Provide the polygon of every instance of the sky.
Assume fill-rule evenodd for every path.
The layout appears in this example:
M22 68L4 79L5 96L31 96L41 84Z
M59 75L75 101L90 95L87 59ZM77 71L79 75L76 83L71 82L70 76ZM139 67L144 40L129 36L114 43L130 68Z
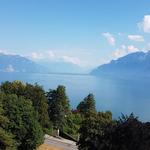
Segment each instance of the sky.
M106 63L113 59L115 59L136 51L146 51L150 50L150 1L146 0L0 0L0 52L8 54L18 54L29 58L37 62L65 62L77 65L85 69L85 68L90 69L102 64Z

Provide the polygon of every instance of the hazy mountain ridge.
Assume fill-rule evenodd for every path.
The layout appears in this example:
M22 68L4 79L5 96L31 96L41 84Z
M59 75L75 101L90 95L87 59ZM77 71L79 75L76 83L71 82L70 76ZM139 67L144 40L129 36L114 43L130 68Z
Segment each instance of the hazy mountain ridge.
M35 73L40 73L47 70L46 69L46 68L26 58L19 55L10 55L2 54L1 52L0 57L0 72L20 72Z
M129 54L116 60L112 60L110 63L102 65L95 69L91 71L91 74L94 75L103 75L101 74L116 75L148 75L150 72L150 51L146 52L137 52Z
M88 72L86 68L85 70L84 68L74 64L65 62L47 62L43 63L39 63L46 67L51 69L52 73L64 73L79 74L86 73Z
M13 72L35 73L78 73L84 73L84 70L77 65L69 63L61 62L45 62L47 63L38 62L38 63L31 60L25 57L23 57L19 55L11 55L0 53L0 72Z

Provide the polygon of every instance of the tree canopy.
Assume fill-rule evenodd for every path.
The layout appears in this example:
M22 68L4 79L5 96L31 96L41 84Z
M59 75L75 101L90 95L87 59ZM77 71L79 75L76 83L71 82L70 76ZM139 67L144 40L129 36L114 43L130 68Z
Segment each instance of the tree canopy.
M49 120L48 111L48 104L47 99L45 93L45 92L42 87L37 84L33 85L32 84L24 83L20 81L15 81L11 82L7 81L3 83L2 83L0 87L0 90L6 94L15 94L19 97L22 96L26 99L32 102L32 104L34 108L37 113L38 117L38 119L43 128L48 128L50 124Z
M66 122L66 119L69 114L70 114L71 110L70 111L70 106L68 98L66 94L65 87L60 85L59 85L56 90L49 90L49 92L47 92L47 96L49 107L48 111L49 113L50 120L51 120L55 128L57 128L62 129Z
M97 149L99 145L99 136L104 134L105 126L113 122L112 119L112 114L109 112L97 112L99 113L92 112L94 113L90 112L86 114L84 119L83 120L79 131L80 133L80 138L78 143L79 147L80 150L97 150Z
M149 150L150 146L150 123L143 123L136 118L132 113L130 116L126 116L122 115L123 116L116 121L112 121L110 112L102 113L104 112L100 113L96 114L98 115L92 115L90 114L83 122L80 129L80 137L78 145L80 150L131 150L135 150L133 149L140 150Z
M129 116L123 115L117 120L113 120L111 111L101 112L97 112L95 102L94 95L90 94L83 99L79 104L75 110L71 110L68 97L64 86L60 85L55 89L52 89L47 92L40 86L38 84L34 84L24 83L19 81L7 82L0 84L0 150L32 150L37 148L43 141L43 137L46 132L53 127L55 129L59 129L68 135L72 138L79 139L78 144L79 150L145 150L149 150L150 146L150 122L141 122L138 118L133 115L133 113Z
M25 149L31 150L35 149L38 145L42 143L43 139L43 132L41 127L38 121L37 120L37 116L35 111L33 107L32 106L32 102L27 100L23 97L18 97L17 95L13 94L9 94L7 95L3 93L0 93L0 99L3 103L5 109L4 114L9 120L9 122L7 128L8 131L15 135L14 140L15 140L17 145L17 149L23 150L27 150Z
M9 122L8 118L4 115L4 111L2 102L2 98L1 97L2 97L4 96L0 94L0 144L0 149L10 150L14 150L16 148L15 141L13 138L14 137L11 133L7 131L7 127Z
M89 112L96 112L96 109L94 95L92 94L90 94L86 97L85 97L83 101L81 101L77 107L77 109L80 113L85 114Z

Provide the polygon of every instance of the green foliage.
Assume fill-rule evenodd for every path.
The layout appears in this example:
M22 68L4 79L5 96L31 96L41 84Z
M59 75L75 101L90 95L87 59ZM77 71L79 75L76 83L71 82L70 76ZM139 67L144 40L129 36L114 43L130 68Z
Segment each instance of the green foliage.
M122 115L122 116L119 120L115 122L111 120L111 112L101 113L99 111L98 115L91 114L84 120L80 130L81 136L80 135L79 145L79 149L82 150L131 150L135 150L133 149L140 150L149 150L150 146L150 123L143 123L136 118L132 113L130 116L126 116Z
M111 121L112 123L112 113L109 111L105 111L107 112L98 112L97 116L98 120L100 120L101 127L103 125L104 126L110 123Z
M6 127L7 129L7 125L9 122L8 118L5 116L4 117L4 112L2 103L2 99L0 99L0 149L3 150L14 150L16 148L15 141L13 138L13 135L12 134L7 132Z
M142 122L138 120L139 119L132 114L128 117L128 116L121 115L123 116L118 120L117 124L109 126L106 131L104 136L101 136L101 137L99 142L103 144L103 145L100 150L110 149L111 150L118 150L122 149L123 150L131 150L135 149L138 150L149 150L150 146L150 123L142 123Z
M38 145L42 143L43 139L43 133L40 124L38 123L36 114L31 101L27 100L23 97L18 97L17 95L11 94L5 95L2 93L0 93L0 99L2 100L5 110L5 116L9 119L9 123L7 129L7 131L11 132L14 136L15 134L15 139L17 143L17 149L24 150L31 150L35 149Z
M64 126L64 132L70 135L74 138L78 140L80 126L82 121L82 117L80 113L77 113L73 112L65 119L67 119L66 124Z
M90 111L91 112L96 112L95 103L94 95L92 94L90 94L86 97L85 97L83 101L81 101L77 107L77 109L80 113L84 115Z
M112 116L110 112L97 112L99 113L93 112L88 112L90 113L86 113L85 117L82 123L80 130L80 138L78 143L79 147L80 150L96 150L99 144L99 136L104 134L105 128L108 124L112 123Z
M72 115L73 116L69 117L69 121L67 123L65 127L65 131L70 134L74 136L77 140L79 135L79 130L81 126L82 121L86 119L84 118L88 118L88 115L91 114L96 114L96 110L95 103L94 95L92 94L90 94L86 97L85 97L83 101L81 101L77 107L77 110L73 112L72 111Z
M17 80L12 82L7 81L2 83L0 87L1 91L5 93L6 94L15 94L19 96L25 96L25 92L26 84L22 83L24 82L18 81Z
M32 150L34 149L43 142L43 131L47 133L52 133L52 129L60 129L64 132L72 136L73 138L78 139L78 135L80 135L78 145L80 150L145 150L149 150L150 144L150 123L144 123L140 121L132 114L129 116L122 115L117 121L112 121L112 114L110 111L102 112L96 112L95 101L93 94L90 94L81 101L77 107L77 111L71 111L68 98L66 94L65 86L58 86L57 89L50 90L46 94L42 87L36 84L32 85L27 83L25 84L19 81L9 82L8 81L3 83L0 87L0 150Z
M51 91L47 92L47 96L49 107L49 115L50 119L52 122L54 126L54 128L63 129L63 127L65 124L67 119L66 119L67 117L70 113L70 107L68 97L66 96L65 87L63 86L58 86L56 90L49 90Z
M51 125L49 120L48 109L48 103L47 99L45 95L45 92L42 87L36 84L35 85L27 84L26 85L26 96L25 96L26 98L31 100L35 109L38 113L38 119L43 128L48 128L52 127L49 125Z
M24 98L30 100L28 101L32 101L32 104L38 115L38 120L43 128L43 129L48 128L50 128L50 125L48 113L48 108L47 99L45 95L45 92L42 87L36 84L35 85L27 84L29 83L25 84L24 83L20 81L15 81L11 82L5 81L7 82L2 83L0 87L1 91L5 93L6 94L16 94L19 98L19 96L23 96Z
M6 130L0 127L0 149L3 150L15 150L16 149L15 140L13 138L12 134L7 132Z

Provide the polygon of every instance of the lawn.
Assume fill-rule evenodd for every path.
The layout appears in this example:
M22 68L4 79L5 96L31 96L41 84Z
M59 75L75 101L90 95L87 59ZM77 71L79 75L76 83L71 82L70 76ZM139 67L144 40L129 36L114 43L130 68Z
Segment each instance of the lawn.
M42 144L37 150L64 150L53 146L51 146L46 144Z

